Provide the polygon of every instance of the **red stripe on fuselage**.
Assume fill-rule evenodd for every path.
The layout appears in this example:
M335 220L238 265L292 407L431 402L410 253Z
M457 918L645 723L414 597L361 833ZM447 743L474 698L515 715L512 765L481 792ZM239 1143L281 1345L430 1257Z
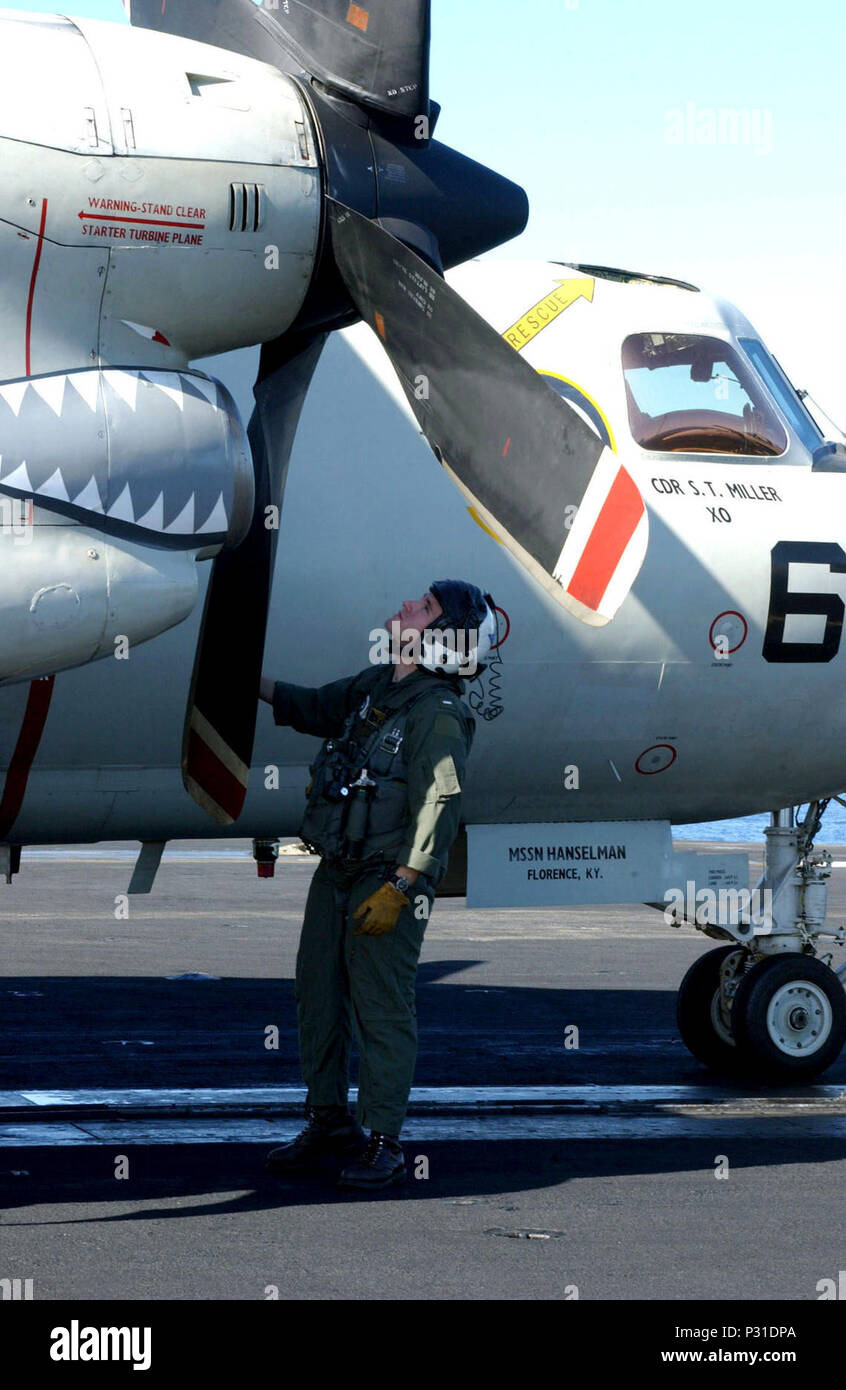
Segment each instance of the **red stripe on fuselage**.
M43 199L40 227L32 274L30 283L27 306L25 348L25 373L28 377L31 373L31 336L35 286L41 259L46 221L48 202L47 198Z
M32 680L20 733L7 770L0 807L0 840L5 838L18 816L23 802L30 770L42 736L51 700L55 678L51 676L45 679Z
M583 551L575 571L567 587L567 592L591 609L596 611L645 509L639 490L626 470L620 467Z

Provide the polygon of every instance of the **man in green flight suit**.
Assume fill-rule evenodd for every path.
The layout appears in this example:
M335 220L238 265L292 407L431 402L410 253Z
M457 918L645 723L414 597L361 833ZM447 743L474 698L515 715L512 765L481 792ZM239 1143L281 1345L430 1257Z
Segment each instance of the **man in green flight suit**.
M417 1053L415 976L428 914L458 829L462 785L475 722L461 698L461 679L476 675L496 643L497 629L493 600L464 580L436 581L421 599L405 603L386 626L382 663L316 690L262 677L261 698L272 704L275 722L326 739L313 765L301 838L322 856L309 890L296 966L296 990L301 1068L308 1088L305 1129L293 1140L268 1154L268 1168L283 1173L310 1172L333 1160L347 1160L338 1180L342 1186L372 1189L403 1181L407 1174L399 1134L405 1116ZM356 1119L348 1111L349 1056L353 1028L359 1045L359 1094Z

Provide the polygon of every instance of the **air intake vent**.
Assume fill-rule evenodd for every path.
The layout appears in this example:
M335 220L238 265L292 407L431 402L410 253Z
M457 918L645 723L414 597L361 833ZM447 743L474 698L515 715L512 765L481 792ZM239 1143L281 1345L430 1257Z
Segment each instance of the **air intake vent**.
M230 185L230 232L256 232L260 230L264 220L265 186L256 184L234 183Z

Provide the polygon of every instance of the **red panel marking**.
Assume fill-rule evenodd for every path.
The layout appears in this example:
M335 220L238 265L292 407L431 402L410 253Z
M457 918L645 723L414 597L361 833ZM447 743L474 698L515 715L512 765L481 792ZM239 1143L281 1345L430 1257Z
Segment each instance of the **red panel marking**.
M28 297L26 322L25 359L25 373L28 377L31 373L31 333L35 286L41 259L47 212L48 200L44 198L42 204L42 209L40 227Z
M19 736L7 770L0 808L0 838L5 838L17 818L23 802L31 766L38 748L46 721L56 677L52 676L32 681Z
M506 611L497 605L494 605L495 612L502 614L506 624L506 629L504 634L497 643L492 644L492 650L498 649L507 639L510 633L511 624L510 619Z
M597 610L602 597L645 510L643 500L633 480L624 468L620 467L580 558L566 591L593 610Z
M377 310L374 315L376 329L383 341L386 340L386 330L383 316Z
M139 218L120 215L110 215L95 213L87 213L80 211L78 215L79 219L83 219L99 221L113 221L123 223L132 223L161 226L185 228L196 230L204 230L205 222L166 221L161 219Z
M670 745L664 744L659 744L652 746L641 753L638 757L635 764L635 770L641 775L649 776L656 775L672 766L677 757L677 750ZM662 766L651 769L642 768L640 765L642 760L651 752L657 752L662 749L670 753L670 759L665 761Z
M510 436L506 441L505 446L502 452L502 457L506 457L508 453L510 446L511 440Z
M366 32L369 24L369 12L355 3L350 3L347 15L347 22L363 31L361 32Z
M171 345L168 339L158 331L155 331L152 341L168 346Z
M717 616L712 623L709 632L709 643L716 652L714 638L716 625L727 617L738 617L743 625L743 634L736 646L727 649L727 653L730 654L739 649L745 641L748 634L748 625L743 615L735 610L726 610Z
M234 820L239 816L246 796L246 788L215 754L195 730L191 730L189 737L186 771L226 814Z

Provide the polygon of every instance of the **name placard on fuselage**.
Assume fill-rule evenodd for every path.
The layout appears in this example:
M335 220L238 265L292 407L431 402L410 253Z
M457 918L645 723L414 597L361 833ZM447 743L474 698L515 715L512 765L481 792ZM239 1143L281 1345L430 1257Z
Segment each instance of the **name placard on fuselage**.
M671 831L668 821L642 822L560 823L468 826L467 907L512 907L662 901L673 854Z

